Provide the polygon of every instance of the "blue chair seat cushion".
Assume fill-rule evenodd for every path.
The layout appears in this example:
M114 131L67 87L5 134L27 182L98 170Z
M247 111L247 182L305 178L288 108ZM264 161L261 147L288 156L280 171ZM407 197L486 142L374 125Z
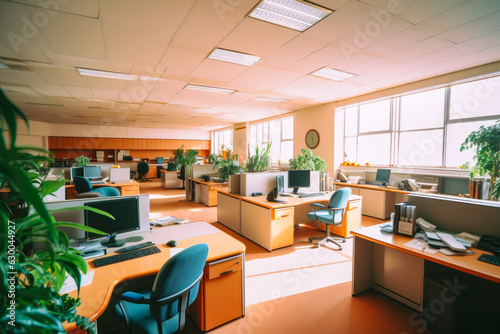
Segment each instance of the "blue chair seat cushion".
M136 304L125 301L121 302L129 316L130 326L130 333L146 334L155 333L157 332L157 323L151 315L150 306L147 304ZM163 322L162 325L163 333L168 334L175 333L179 328L179 316L177 313L175 316ZM115 315L117 323L125 324L125 321L121 319L123 315L122 311L118 304L115 307ZM146 298L150 298L151 291L147 292L141 292L140 294ZM123 328L123 333L127 330Z
M94 192L96 192L100 194L102 195L100 196L119 196L121 195L119 190L117 188L113 187L98 187L100 188L95 188L91 191Z
M333 211L329 210L316 210L318 211L308 213L307 216L309 219L320 221L327 224L334 224L336 225L341 224L342 220L342 216L341 211L337 211L335 214L335 219L333 219Z

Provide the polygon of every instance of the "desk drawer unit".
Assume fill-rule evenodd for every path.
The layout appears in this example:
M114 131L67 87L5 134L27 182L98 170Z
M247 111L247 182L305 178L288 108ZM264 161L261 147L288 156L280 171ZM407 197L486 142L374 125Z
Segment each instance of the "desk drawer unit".
M294 213L294 209L290 207L275 209L267 208L247 202L241 201L241 234L252 241L270 251L277 248L293 245Z
M241 233L240 218L240 199L218 192L217 196L218 200L217 214L217 218L218 222L231 229L239 234Z
M202 331L207 331L244 315L245 311L243 290L244 284L244 254L209 263L206 265L198 297L190 311Z
M131 186L123 186L119 188L120 191L122 196L133 195L138 195L139 193L139 187L138 185L135 185Z

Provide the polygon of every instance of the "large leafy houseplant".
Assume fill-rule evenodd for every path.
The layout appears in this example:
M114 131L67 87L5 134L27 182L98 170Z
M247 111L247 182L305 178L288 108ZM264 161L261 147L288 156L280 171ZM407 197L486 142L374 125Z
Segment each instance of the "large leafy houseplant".
M494 124L486 127L482 126L476 131L470 133L460 147L460 152L470 149L474 149L475 154L473 158L475 161L475 165L471 169L470 177L478 176L484 176L487 172L490 177L490 189L488 199L493 200L500 198L500 182L497 182L500 175L500 121L498 121ZM469 167L469 163L465 163L465 167Z
M209 163L214 164L214 169L218 167L218 172L221 179L225 182L227 181L230 175L242 173L243 169L237 162L238 155L235 154L231 155L231 151L229 150L226 155L226 158L220 156L214 153L209 156Z
M183 144L180 148L174 150L174 154L175 160L178 166L185 166L185 180L188 180L191 173L192 165L197 162L197 157L199 150L189 149L185 152ZM191 196L191 182L186 182L186 200L190 200Z
M259 149L259 146L257 145L255 150L255 154L250 157L247 162L245 166L245 172L260 172L265 171L269 169L271 165L271 159L270 152L272 143L270 142L265 148Z
M310 149L302 149L300 154L297 155L297 157L290 160L290 169L301 170L322 171L326 170L327 166L323 158L314 155Z
M37 147L18 146L16 142L17 130L17 116L29 126L28 120L22 112L8 100L0 89L0 177L3 186L9 188L9 196L1 198L0 207L0 333L65 333L63 322L74 323L82 329L88 328L90 324L89 319L76 315L76 309L80 301L65 294L58 293L68 274L73 277L79 290L81 279L81 272L86 273L87 265L77 250L70 248L68 236L57 227L74 227L97 233L102 232L69 222L57 222L47 209L42 199L63 185L65 180L46 180L42 166L50 161L47 151ZM17 218L13 218L13 206L17 201L17 206L25 208ZM45 249L34 252L33 247L34 242L45 244ZM6 136L11 140L7 143Z

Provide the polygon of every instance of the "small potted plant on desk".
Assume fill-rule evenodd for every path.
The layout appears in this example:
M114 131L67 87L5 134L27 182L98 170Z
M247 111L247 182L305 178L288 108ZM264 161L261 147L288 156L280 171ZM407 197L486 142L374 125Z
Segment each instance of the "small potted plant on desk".
M191 200L192 193L191 188L191 182L189 182L189 176L191 173L192 166L197 160L197 156L199 151L191 149L184 151L184 145L174 151L175 160L178 166L184 166L185 171L184 180L185 180L186 198L185 200L187 201Z
M87 157L82 155L83 156L80 156L75 159L76 165L77 166L81 166L83 167L88 165L90 161L91 160Z

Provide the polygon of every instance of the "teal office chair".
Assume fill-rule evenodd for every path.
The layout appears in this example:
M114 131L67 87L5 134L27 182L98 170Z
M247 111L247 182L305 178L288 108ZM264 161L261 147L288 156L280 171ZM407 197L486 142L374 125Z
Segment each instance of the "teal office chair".
M137 168L138 177L138 181L145 182L152 182L152 180L146 179L146 175L148 174L149 170L149 164L146 162L143 161L138 163Z
M309 242L318 241L316 247L323 245L329 241L333 243L339 247L339 250L342 250L342 246L336 241L345 242L345 238L334 238L330 236L330 225L341 225L351 193L351 188L341 188L333 193L328 203L327 208L323 205L315 203L311 204L311 212L307 214L308 218L322 222L326 224L326 237L313 237L309 238ZM315 210L315 207L321 208Z
M83 198L90 197L96 197L103 196L101 197L116 196L121 196L120 192L117 188L113 187L99 187L95 189L93 188L91 183L87 178L79 176L75 176L73 179L75 189L79 197Z
M114 319L119 321L122 332L147 334L154 333L162 333L169 334L179 332L183 330L189 305L193 303L197 296L209 249L206 244L197 244L184 250L170 258L162 267L156 277L151 290L139 292L126 292L122 294L114 310Z

